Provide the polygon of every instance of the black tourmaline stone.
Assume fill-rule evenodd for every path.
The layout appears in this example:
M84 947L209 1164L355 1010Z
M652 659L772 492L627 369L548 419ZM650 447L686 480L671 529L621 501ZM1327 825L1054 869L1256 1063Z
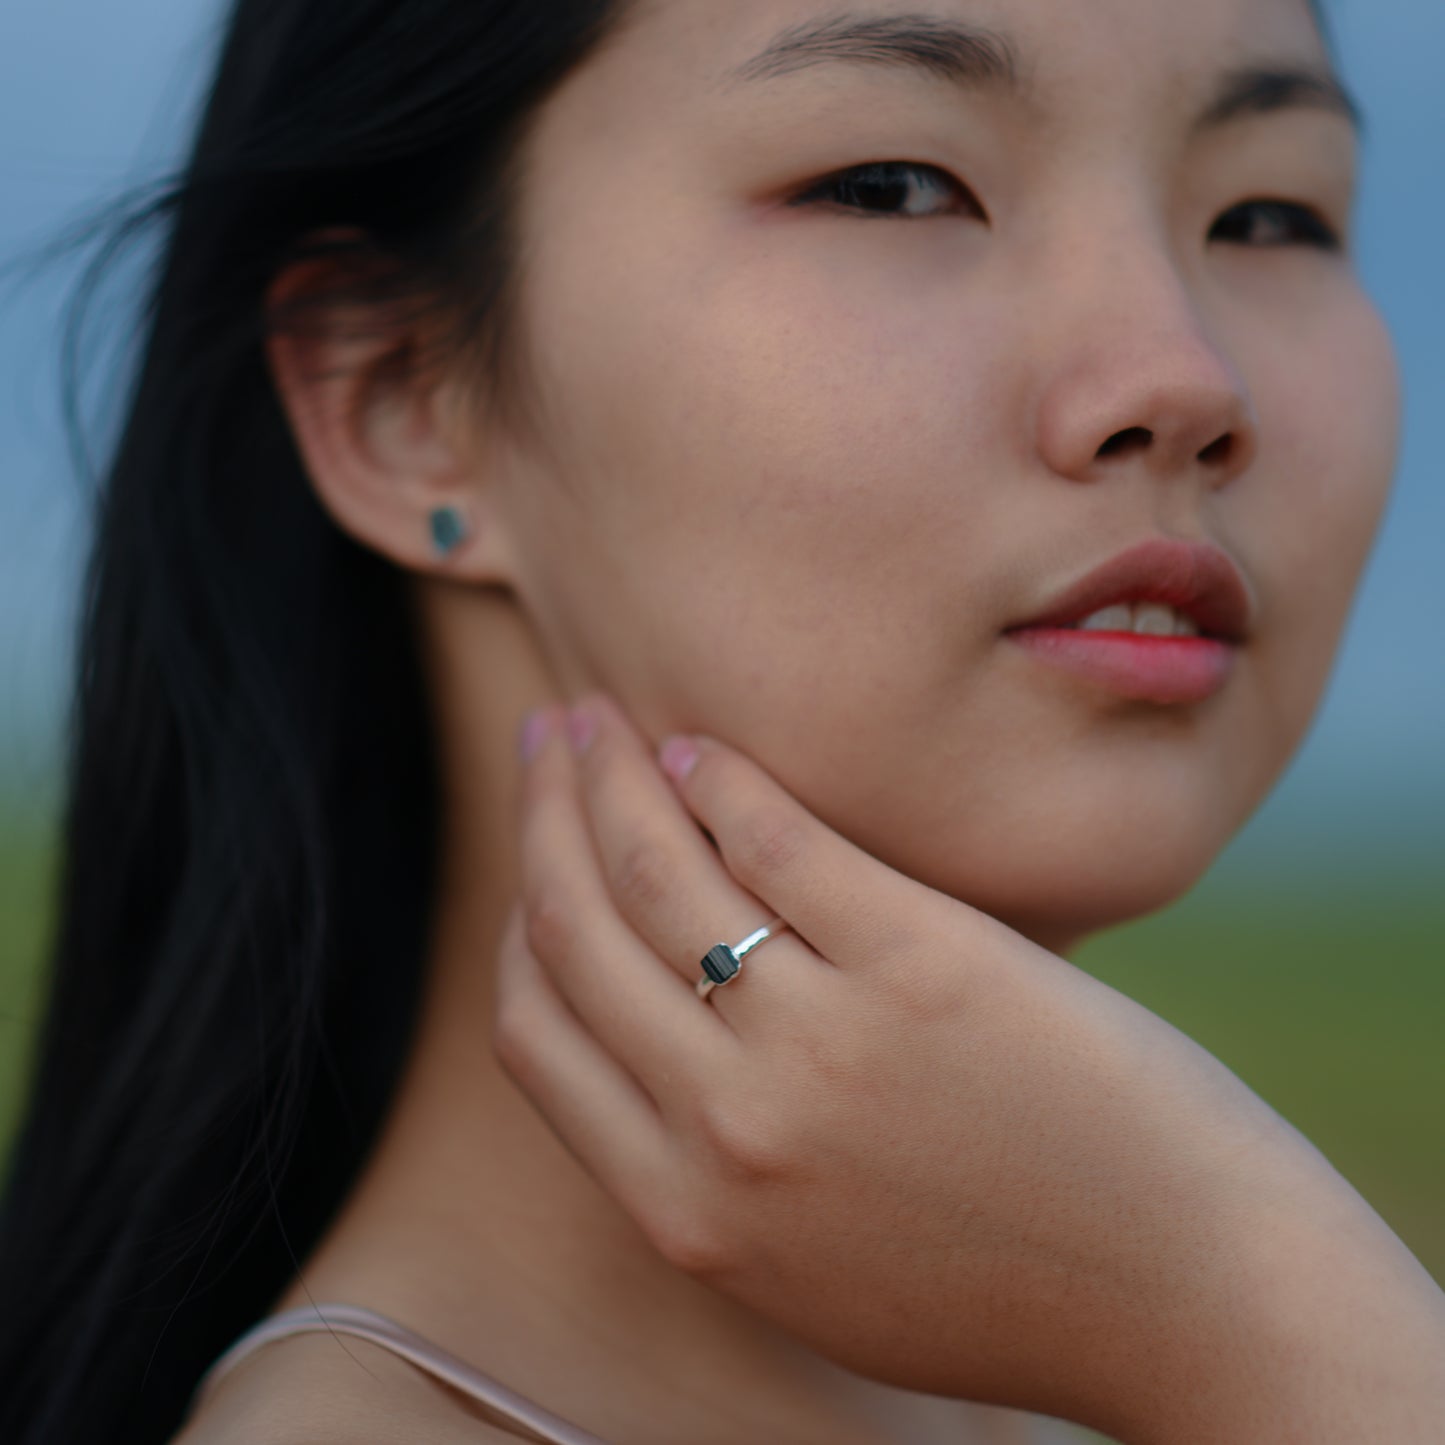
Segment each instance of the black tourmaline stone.
M740 962L727 944L718 944L709 950L702 960L702 967L708 978L718 985L725 984L740 971Z

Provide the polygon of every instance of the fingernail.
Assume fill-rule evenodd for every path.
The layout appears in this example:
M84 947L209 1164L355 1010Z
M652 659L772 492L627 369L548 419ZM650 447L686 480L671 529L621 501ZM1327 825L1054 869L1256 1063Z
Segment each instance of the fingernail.
M547 707L537 707L527 713L519 733L519 751L523 761L529 763L535 759L550 731L550 721Z
M665 740L659 751L659 762L664 771L676 781L681 781L687 777L693 769L699 757L699 751L696 745L688 738L681 736L672 736Z
M597 719L585 704L578 704L570 708L567 719L567 730L574 752L578 754L584 753L596 734Z

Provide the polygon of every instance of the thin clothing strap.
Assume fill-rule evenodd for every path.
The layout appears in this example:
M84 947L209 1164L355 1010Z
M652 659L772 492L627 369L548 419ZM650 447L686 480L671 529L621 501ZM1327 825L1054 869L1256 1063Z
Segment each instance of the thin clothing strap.
M194 1411L219 1378L253 1350L271 1341L304 1332L333 1330L361 1337L388 1349L479 1402L548 1445L606 1445L605 1441L547 1410L393 1320L365 1307L334 1303L303 1306L265 1318L240 1337L210 1366L195 1389L190 1409Z

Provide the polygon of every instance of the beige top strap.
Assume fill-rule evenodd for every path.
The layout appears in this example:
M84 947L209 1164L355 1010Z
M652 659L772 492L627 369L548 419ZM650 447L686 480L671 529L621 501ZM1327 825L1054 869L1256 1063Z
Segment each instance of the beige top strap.
M335 1303L301 1307L267 1317L247 1331L214 1362L198 1384L192 1400L192 1411L225 1372L260 1345L298 1333L327 1330L350 1334L379 1344L490 1408L508 1422L548 1445L606 1445L605 1441L554 1414L391 1319L364 1307Z

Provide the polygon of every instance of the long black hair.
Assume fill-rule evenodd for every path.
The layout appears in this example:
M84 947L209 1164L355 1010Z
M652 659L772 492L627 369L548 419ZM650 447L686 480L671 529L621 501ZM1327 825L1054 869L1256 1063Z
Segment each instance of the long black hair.
M504 391L506 303L516 267L508 230L517 143L538 102L622 22L620 0L233 0L195 138L178 171L106 208L61 249L105 239L73 297L70 337L101 273L129 243L163 229L142 297L137 361L97 483L68 729L62 838L46 1003L0 1211L0 1431L6 1445L149 1445L174 1435L200 1373L283 1289L353 1183L392 1093L414 1028L427 943L439 814L431 725L402 573L342 533L315 499L265 361L264 335L340 298L444 320L439 355L468 355ZM330 280L283 310L267 305L269 283L288 262L324 256Z

